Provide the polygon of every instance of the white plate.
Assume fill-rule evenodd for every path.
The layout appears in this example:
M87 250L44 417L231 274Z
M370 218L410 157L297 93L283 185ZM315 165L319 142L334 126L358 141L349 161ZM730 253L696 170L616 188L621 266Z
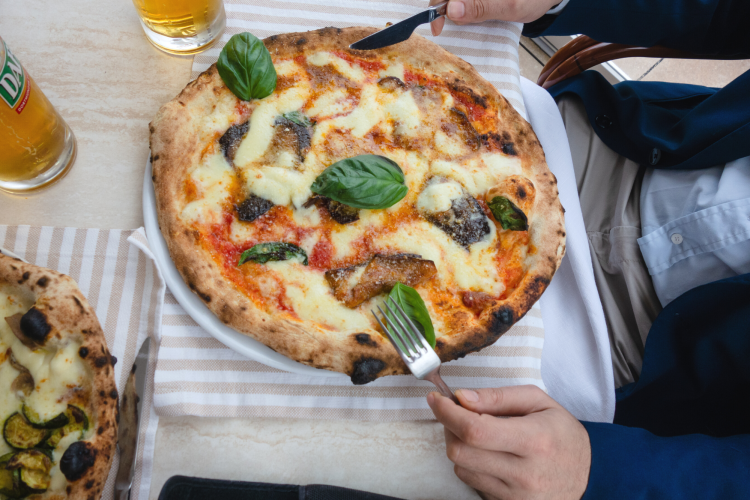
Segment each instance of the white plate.
M274 351L260 342L242 334L222 323L190 289L183 280L172 260L166 243L158 226L156 211L155 197L152 180L152 169L150 159L145 172L143 190L143 209L146 234L157 264L167 285L178 302L197 323L216 339L229 348L244 356L272 367L298 374L323 377L347 377L343 374L310 367L292 360Z
M19 256L13 252L2 247L0 247L0 253L10 257L16 258L25 262L27 262Z

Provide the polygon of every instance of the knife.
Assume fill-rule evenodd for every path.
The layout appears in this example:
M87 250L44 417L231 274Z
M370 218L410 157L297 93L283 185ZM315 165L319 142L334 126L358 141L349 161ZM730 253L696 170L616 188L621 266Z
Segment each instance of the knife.
M146 338L139 351L130 373L121 397L119 416L118 443L120 458L115 484L115 500L129 500L134 475L138 445L140 416L142 415L142 399L144 391L150 344L150 338ZM141 368L137 369L140 364Z
M445 16L448 2L444 2L433 6L422 12L370 35L350 45L349 48L359 50L372 50L396 44L403 41L407 40L418 26L431 22L443 16Z

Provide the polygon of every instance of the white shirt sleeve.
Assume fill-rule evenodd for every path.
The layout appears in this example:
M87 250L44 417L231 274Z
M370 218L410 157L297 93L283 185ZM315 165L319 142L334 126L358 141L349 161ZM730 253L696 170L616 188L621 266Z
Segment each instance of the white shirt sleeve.
M640 200L642 236L638 242L658 297L664 306L688 290L710 282L750 272L750 157L745 157L722 166L699 170L675 171L656 169L647 172L643 181Z
M562 0L561 2L547 12L546 14L550 15L556 15L560 13L565 7L568 4L569 0Z

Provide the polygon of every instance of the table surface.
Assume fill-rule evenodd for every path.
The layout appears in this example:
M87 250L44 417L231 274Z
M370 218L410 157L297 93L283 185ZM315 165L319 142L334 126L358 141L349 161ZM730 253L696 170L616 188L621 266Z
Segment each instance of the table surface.
M141 209L143 172L149 155L148 124L161 105L176 96L189 80L192 58L167 55L152 47L144 36L131 0L29 0L0 3L0 34L71 127L78 141L78 157L69 174L50 188L31 195L17 196L0 193L0 224L117 228L136 228L144 225ZM477 494L457 479L445 454L442 426L434 422L369 423L350 421L311 421L307 420L170 418L161 417L157 433L150 498L157 498L163 483L174 474L296 484L333 484L411 499L476 499Z

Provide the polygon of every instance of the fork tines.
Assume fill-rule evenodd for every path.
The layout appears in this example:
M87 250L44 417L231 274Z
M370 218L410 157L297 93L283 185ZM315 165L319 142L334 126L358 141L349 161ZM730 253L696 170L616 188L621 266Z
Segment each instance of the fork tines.
M390 328L386 327L378 317L374 310L371 311L375 318L394 346L402 355L407 357L411 360L419 357L429 351L430 347L418 328L406 314L404 310L389 296L384 304L389 314L386 314L379 305L377 308ZM393 308L388 303L392 304Z

